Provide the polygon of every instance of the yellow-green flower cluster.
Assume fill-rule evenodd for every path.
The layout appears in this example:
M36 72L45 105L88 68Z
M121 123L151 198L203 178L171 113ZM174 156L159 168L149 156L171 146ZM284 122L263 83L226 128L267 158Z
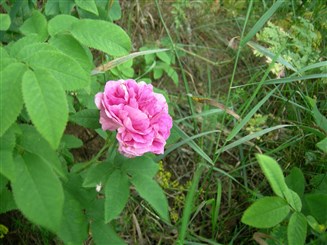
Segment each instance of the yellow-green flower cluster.
M185 193L187 190L190 184L188 181L186 184L180 184L178 180L171 180L172 174L167 170L165 170L162 161L160 161L159 164L159 170L157 174L157 178L158 182L166 192L171 192L174 197L172 200L172 203L170 213L171 220L176 223L179 219L179 210L184 207L183 206L185 201Z

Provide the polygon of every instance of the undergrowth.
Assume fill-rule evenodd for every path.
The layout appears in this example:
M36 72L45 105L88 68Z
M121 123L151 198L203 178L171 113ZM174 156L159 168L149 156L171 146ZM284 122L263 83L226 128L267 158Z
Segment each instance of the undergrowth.
M305 193L311 193L318 188L326 195L326 187L320 187L321 182L326 186L326 146L317 146L326 136L326 127L322 118L327 114L326 90L326 25L327 7L320 1L290 1L269 18L269 22L258 25L258 21L271 7L272 1L197 1L191 0L157 1L121 1L122 17L117 23L125 29L133 41L134 51L156 48L168 48L166 55L152 54L137 58L132 65L126 65L126 75L132 75L140 81L149 79L160 89L165 91L170 100L170 109L175 124L164 155L160 160L160 167L156 178L168 197L172 225L164 224L137 195L132 195L122 215L116 223L122 238L130 244L173 244L177 241L181 244L278 244L287 240L285 228L282 224L272 229L251 228L240 222L244 211L255 201L264 196L274 195L255 157L257 153L267 154L277 160L286 177L294 167L300 168L305 179ZM20 240L33 240L33 244L50 244L59 242L49 234L30 227L26 220L13 215L12 222L10 238L13 232L19 233ZM306 240L307 244L322 244L327 238L310 229ZM117 76L122 75L117 68L112 75ZM75 152L75 157L80 157L81 153ZM247 43L242 41L250 37ZM315 186L318 177L320 182ZM92 240L85 243L92 244Z

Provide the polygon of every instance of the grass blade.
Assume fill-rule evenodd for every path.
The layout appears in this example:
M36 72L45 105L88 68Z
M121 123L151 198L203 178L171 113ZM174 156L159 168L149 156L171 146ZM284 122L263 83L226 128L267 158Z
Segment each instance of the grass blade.
M321 62L320 62L313 64L307 66L300 69L298 72L300 74L306 71L311 70L317 68L323 67L327 67L327 61L323 61Z
M228 136L226 140L227 141L229 141L233 139L237 134L247 123L257 111L270 97L275 91L277 89L275 88L262 99L248 114L244 117L240 123L236 125Z
M303 76L297 77L290 77L286 78L276 79L267 80L264 84L264 85L283 84L290 83L296 81L300 81L314 79L327 78L327 73L322 73L320 74L315 74ZM250 83L246 84L238 86L233 86L233 88L238 88L243 87L256 85L256 86L260 83Z
M185 206L183 211L181 227L180 227L178 239L176 244L179 245L184 245L185 235L186 237L188 225L190 218L192 212L194 199L199 182L201 175L205 168L204 165L200 164L197 169L194 175L191 185L189 189L186 197Z
M221 179L218 179L217 188L217 193L215 202L214 209L212 217L212 238L214 238L215 234L217 231L217 225L219 212L221 203L222 191L222 184L220 180Z
M165 157L167 155L174 150L178 148L182 145L186 143L197 153L204 159L210 163L212 166L213 164L213 162L211 158L192 140L209 134L220 132L218 130L214 130L197 134L191 137L190 137L182 130L176 125L174 123L173 128L179 135L183 140L175 144L166 150L164 154L159 157L160 159L157 159L155 160L159 160Z
M241 138L242 139L237 140L234 142L225 146L224 146L217 151L216 154L220 154L237 146L247 142L253 139L261 136L272 131L282 128L292 126L290 125L279 125L277 126L271 127L257 132L246 136Z
M210 109L205 111L204 111L200 113L195 114L190 116L184 117L180 119L174 120L175 123L179 123L188 119L198 118L199 117L204 117L216 114L217 115L224 113L224 110L220 109Z
M271 52L271 51L260 45L252 41L249 41L247 44L247 45L264 55L272 59L275 57L275 54ZM298 72L296 68L293 66L287 61L280 56L276 59L276 63L277 62L283 65L287 68L296 72Z
M240 45L241 46L243 46L255 36L257 32L261 31L260 30L269 19L284 2L284 0L277 0L272 6L257 22L252 28L246 36L241 40Z
M164 52L170 50L168 49L155 49L153 50L149 50L131 53L131 54L115 59L105 64L99 66L94 69L91 73L91 75L95 75L97 74L106 72L106 71L111 69L128 61L137 57L154 53Z

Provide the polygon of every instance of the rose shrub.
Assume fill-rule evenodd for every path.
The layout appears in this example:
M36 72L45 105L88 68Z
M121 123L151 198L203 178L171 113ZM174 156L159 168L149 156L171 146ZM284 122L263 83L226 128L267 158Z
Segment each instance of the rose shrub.
M119 143L119 149L120 153L127 157L141 156L145 153L150 152L157 154L163 154L166 141L170 134L170 130L172 126L172 119L168 113L168 106L165 98L163 95L153 92L153 88L151 84L147 84L144 82L137 83L135 80L129 79L128 80L108 81L105 86L104 91L96 94L95 99L95 103L100 111L100 122L103 130L108 130L112 131L117 130L117 139Z

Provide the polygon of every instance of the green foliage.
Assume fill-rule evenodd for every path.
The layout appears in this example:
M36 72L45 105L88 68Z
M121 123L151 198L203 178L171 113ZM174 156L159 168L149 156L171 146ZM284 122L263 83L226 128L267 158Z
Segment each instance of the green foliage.
M41 134L55 150L59 145L59 143L68 119L68 109L65 92L58 81L45 70L41 70L28 71L24 74L22 86L23 95L27 110L33 123Z
M64 190L64 196L63 213L60 226L58 230L58 236L64 241L68 244L73 243L71 244L77 243L79 244L86 240L88 236L88 222L85 215L83 213L83 205L75 198L73 194L66 190Z
M46 40L47 36L48 36L47 25L47 21L44 15L42 14L38 11L34 11L32 14L32 16L26 20L20 28L20 31L26 36L32 34L37 34L40 38L42 40Z
M157 80L161 78L162 77L164 73L173 81L176 86L178 86L179 82L179 78L177 73L173 66L175 63L175 59L176 59L173 53L171 52L156 52L158 53L144 55L144 59L145 63L144 72L145 74L151 71L153 72L153 78ZM144 46L140 48L140 50L145 52L149 51L153 49L153 47L149 46Z
M244 213L242 217L242 222L248 225L259 228L270 228L278 224L283 221L290 212L290 208L285 200L279 197L263 197L251 205Z
M43 138L33 126L27 125L20 125L20 129L21 131L19 135L17 135L17 143L23 152L28 152L34 154L43 159L43 161L57 173L61 178L65 178L67 170L64 169L63 165L60 161L56 152L50 145L47 140Z
M94 221L96 222L92 222L91 226L93 238L97 245L98 244L106 244L111 245L109 244L116 245L124 245L126 244L116 233L114 229L111 224L105 224L104 222L98 221Z
M130 159L121 156L105 158L104 154L109 150L116 150L113 145L114 135L98 132L102 136L107 137L105 146L88 162L76 164L71 168L71 163L75 161L69 150L82 147L84 142L72 135L64 134L68 122L80 125L84 128L99 129L99 113L94 104L94 94L99 91L102 80L97 77L92 77L91 71L95 68L92 48L112 59L120 59L119 68L127 77L132 77L134 73L131 59L144 54L140 53L129 55L131 48L131 40L122 28L110 21L120 19L121 11L119 1L112 1L111 5L102 1L54 1L48 0L45 5L43 13L41 8L35 9L33 4L27 5L19 1L13 1L12 10L9 3L4 5L9 14L1 14L1 30L12 37L0 35L1 41L5 41L0 48L1 56L1 88L0 169L1 197L0 214L17 208L30 221L51 231L66 244L82 244L91 232L96 244L124 244L117 234L114 220L120 216L130 197L130 186L133 186L165 222L169 221L167 200L162 190L153 178L158 170L157 164L149 157ZM28 9L26 16L11 12L17 10L23 12ZM160 55L161 59L169 63L166 55ZM98 199L97 194L105 197L101 200ZM147 53L157 52L150 49ZM16 22L23 17L24 21Z
M11 22L10 16L7 14L0 14L0 31L4 31L8 29L9 29Z
M291 216L289 222L287 230L288 244L290 245L305 244L306 237L307 231L307 222L306 218L302 213L294 212Z
M293 167L290 172L288 176L286 176L285 180L287 185L290 189L294 191L302 198L304 194L306 182L305 183L305 178L301 170L302 169L296 168L298 167Z
M74 23L78 23L78 19L75 17L70 15L66 15L62 14L63 15L58 15L51 19L48 24L48 31L50 35L50 36L54 37L55 36L58 34L64 34L64 33L69 31Z
M114 170L110 175L104 185L105 191L105 222L108 223L115 218L121 213L125 206L128 200L130 194L129 190L130 186L128 176L120 170Z
M16 174L20 176L12 183L13 193L17 206L28 219L49 229L54 232L58 231L62 216L64 197L63 189L61 183L58 178L49 166L45 163L43 159L31 153L25 153L22 157L20 156L15 159Z
M95 0L75 0L76 5L80 8L96 15L99 15Z
M269 50L274 54L281 52L281 58L299 70L308 65L316 63L319 59L321 50L320 52L321 35L309 21L303 17L299 17L293 21L289 18L282 22L276 23L269 22L267 27L263 28L261 32L257 34L257 39L261 42L267 45ZM285 64L280 63L276 63L271 71L278 76L285 76ZM255 54L262 56L262 52L256 50ZM271 63L271 57L267 57L267 61ZM290 68L287 65L286 68Z
M327 130L325 92L322 79L326 78L326 7L323 1L314 0L302 1L207 1L179 0L169 4L164 1L149 4L141 1L97 0L37 1L1 0L0 22L0 215L22 214L32 223L22 224L27 227L23 232L5 224L8 234L0 223L0 235L11 242L11 236L23 234L35 240L30 243L107 244L146 243L145 239L157 244L250 244L252 239L261 244L325 244L327 221L326 134ZM132 78L149 83L155 79L161 87L154 91L164 94L170 106L169 110L176 120L164 154L155 157L150 154L135 158L126 158L117 153L116 135L102 130L99 121L99 112L94 103L94 95L102 89L105 81ZM41 227L41 232L51 232L51 241L34 239L33 234L39 231L32 227ZM251 57L245 44L267 59L269 67L261 60ZM258 167L253 161L255 152L263 152L268 155L257 155ZM238 121L227 113L231 111L240 116ZM226 47L232 37L233 50ZM278 79L270 79L270 71L276 74ZM259 167L267 181L261 181ZM14 220L17 226L22 226L21 220ZM160 169L157 162L164 160ZM243 211L248 200L249 208ZM257 42L251 41L256 36Z
M93 109L86 109L78 112L71 116L70 117L70 121L74 122L79 125L89 128L91 128L95 129L100 128L99 119L99 110Z
M23 101L21 89L22 83L22 77L26 70L26 66L20 63L12 63L3 70L2 70L0 75L1 79L1 94L0 99L1 103L1 117L0 136L2 136L9 127L14 123L20 112L23 106ZM10 105L10 107L4 106L6 105Z
M109 54L113 56L122 56L128 54L131 48L131 42L127 34L118 26L104 21L90 20L80 20L77 22L73 23L70 30L73 36L81 43L86 46L94 48ZM86 35L87 32L90 35Z
M30 56L25 58L24 61L28 63L33 69L44 69L48 71L57 81L61 83L62 87L66 90L74 90L83 88L89 85L90 81L89 74L83 69L79 63L72 58L58 51L41 51ZM65 59L65 63L61 62Z
M287 228L287 238L288 244L305 244L307 236L307 228L308 224L316 231L321 232L321 227L319 224L326 224L327 220L326 212L327 202L326 194L316 193L308 193L304 194L305 186L305 179L302 172L299 168L293 168L290 174L285 179L281 169L276 161L272 158L265 155L257 155L258 162L265 176L268 180L270 185L277 197L263 197L254 202L244 213L242 217L242 222L248 225L259 228L271 228L275 227L283 221L291 211L291 215L288 219ZM304 208L302 211L302 204L304 201Z
M317 147L325 153L327 153L327 137L325 138L316 144Z

